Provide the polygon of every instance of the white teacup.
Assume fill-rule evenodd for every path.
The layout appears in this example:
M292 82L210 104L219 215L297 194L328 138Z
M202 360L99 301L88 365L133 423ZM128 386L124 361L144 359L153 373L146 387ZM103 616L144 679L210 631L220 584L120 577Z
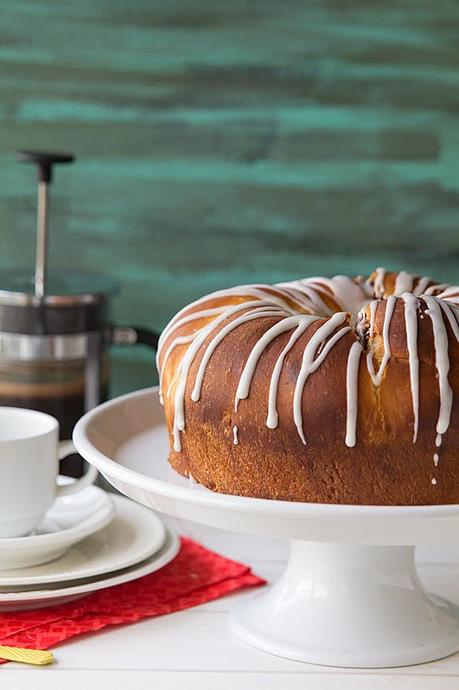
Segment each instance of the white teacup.
M25 536L37 527L56 498L79 491L95 481L98 471L91 465L83 477L70 484L58 487L57 480L60 459L75 451L72 443L68 441L59 443L59 424L55 418L39 411L10 407L0 407L0 538Z

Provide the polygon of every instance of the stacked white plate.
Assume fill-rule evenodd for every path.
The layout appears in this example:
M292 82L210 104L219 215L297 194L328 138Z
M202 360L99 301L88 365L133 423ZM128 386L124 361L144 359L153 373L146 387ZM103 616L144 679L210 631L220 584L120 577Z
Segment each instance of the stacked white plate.
M25 537L0 539L0 611L33 609L63 603L100 589L130 581L160 569L175 557L180 547L178 536L170 526L166 526L154 512L124 497L109 494L94 485L75 494L57 499L34 534Z

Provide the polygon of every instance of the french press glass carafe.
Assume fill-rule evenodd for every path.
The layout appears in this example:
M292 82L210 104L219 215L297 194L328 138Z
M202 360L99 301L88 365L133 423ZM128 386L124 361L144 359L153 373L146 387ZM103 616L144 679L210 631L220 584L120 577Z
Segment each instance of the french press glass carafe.
M107 346L112 343L129 345L141 343L156 347L157 335L151 331L134 327L116 327L111 324L110 303L118 288L118 284L108 277L48 270L47 257L48 231L48 197L54 164L71 163L74 159L73 155L32 152L19 152L18 161L37 164L39 174L36 263L34 276L15 271L0 272L0 405L18 406L41 410L54 416L59 420L62 439L70 438L74 424L84 412L106 399L109 385L109 361Z

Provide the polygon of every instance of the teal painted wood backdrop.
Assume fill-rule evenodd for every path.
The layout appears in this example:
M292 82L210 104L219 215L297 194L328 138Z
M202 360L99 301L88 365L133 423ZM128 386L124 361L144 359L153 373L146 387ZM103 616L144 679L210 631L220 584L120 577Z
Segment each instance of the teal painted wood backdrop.
M429 273L443 279L458 280L459 226L459 4L454 0L385 0L384 4L368 0L119 0L2 0L0 7L0 268L33 264L35 197L33 170L14 163L14 152L21 147L75 151L79 161L71 168L58 170L53 191L51 263L58 266L108 272L123 281L123 292L116 302L116 319L160 328L180 305L208 291L241 282L270 281L322 273L364 273L379 264ZM117 353L117 390L146 385L155 379L149 354Z

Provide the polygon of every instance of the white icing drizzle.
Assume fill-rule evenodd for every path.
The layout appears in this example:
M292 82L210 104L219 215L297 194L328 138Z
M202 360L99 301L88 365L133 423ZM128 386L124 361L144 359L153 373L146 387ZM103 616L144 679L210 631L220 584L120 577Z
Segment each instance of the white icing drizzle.
M433 295L436 293L438 293L434 296L439 296L442 292L444 290L449 287L449 284L445 283L443 284L434 284L425 289L421 296L425 294L428 295Z
M166 339L176 330L180 327L196 320L203 318L211 317L214 315L222 313L226 308L225 306L209 309L200 310L180 319L181 314L187 311L195 305L209 300L206 298L202 298L179 311L167 325L159 338L156 356L156 365L160 376L159 385L159 393L161 405L163 404L162 387L162 374L165 368L166 361L173 350L177 345L184 344L193 340L197 332L182 337L186 339L176 338L168 348L165 355L161 360L162 353ZM203 330L200 327L199 331Z
M437 484L437 480L434 478L433 477L431 481L432 485L436 485Z
M301 440L306 445L306 436L303 428L302 403L304 388L309 376L319 368L335 344L347 333L353 330L347 312L352 316L369 303L369 337L373 337L378 305L385 293L385 269L377 268L373 288L369 282L355 281L345 275L328 278L317 277L273 285L247 285L219 291L198 300L179 311L166 327L160 338L157 357L161 391L164 369L176 347L187 346L182 359L169 381L167 396L174 390L174 421L173 426L174 450L181 451L180 433L185 430L184 399L190 370L198 353L202 353L191 393L191 401L200 401L205 373L213 354L225 337L240 326L256 319L269 319L267 327L250 352L237 385L234 402L236 411L240 400L247 398L261 356L276 338L291 331L289 338L275 361L269 384L266 426L274 430L279 424L277 405L280 381L286 358L300 338L315 321L322 321L304 346L301 365L295 385L293 405L293 418ZM367 352L367 366L374 385L379 385L391 356L389 333L397 297L404 301L406 338L408 351L413 415L413 444L417 440L419 429L419 390L418 317L423 319L418 298L424 299L432 325L440 403L435 445L438 450L449 425L453 400L448 377L450 365L447 323L455 338L459 343L459 288L445 284L432 285L429 276L420 277L401 271L396 276L394 294L385 299L385 310L382 334L384 351L378 370L374 371L373 352ZM346 373L347 412L345 442L348 447L355 446L358 408L358 385L362 344L357 340L349 348ZM329 298L343 311L335 312L323 300ZM239 443L238 426L232 428L234 445ZM357 335L363 336L363 331L360 321L356 328ZM433 454L435 468L439 461L439 452Z
M288 283L281 283L277 285L283 288L295 301L306 309L320 315L327 316L331 315L333 312L325 303L321 298L316 290L308 286L305 281L293 281Z
M298 422L296 425L303 443L306 443L304 435L302 423L301 400L303 389L309 375L317 370L324 360L336 342L348 332L352 330L351 326L346 326L335 333L323 347L323 348L319 355L309 364L308 368L304 370L302 378L301 377L301 371L300 376L297 382L297 386L295 390L295 400L294 405L298 405L294 409L294 420L295 418L295 411ZM298 383L302 381L304 383L300 389ZM296 399L297 389L302 392L298 394L298 399ZM323 341L319 347L322 347Z
M413 294L417 297L421 296L428 287L429 283L431 282L431 278L428 276L422 276L424 277L420 277L414 290L412 290Z
M167 334L169 336L175 331L187 323L205 318L214 316L222 313L225 309L225 307L220 307L205 309L198 311L192 313L186 316L179 320L176 320L171 326ZM161 353L164 342L164 337L158 344L158 352Z
M178 380L176 388L174 404L174 425L173 427L174 449L177 453L181 451L180 432L185 430L184 405L184 399L187 380L189 371L196 355L201 346L207 337L212 331L226 319L239 311L249 309L254 307L271 306L270 303L259 300L242 303L228 307L223 313L202 329L199 334L190 345L181 362L178 372Z
M443 310L447 318L451 328L457 341L459 342L459 326L456 318L454 306L447 303L441 300L438 303Z
M405 304L405 321L407 344L409 356L410 378L412 401L414 420L413 443L417 441L419 417L419 363L417 345L418 326L417 319L417 315L419 307L418 299L412 294L406 292L402 294L402 298Z
M448 379L449 366L448 343L448 338L446 329L438 299L431 296L424 296L425 302L428 308L427 312L432 320L435 352L435 362L438 374L439 389L440 397L440 408L438 420L436 428L438 434L444 434L448 429L452 405L452 391Z
M302 322L308 326L321 317L310 315L298 315L287 318L273 326L267 331L263 335L252 350L249 356L242 372L236 392L235 401L235 411L237 411L240 400L245 399L249 396L250 388L257 364L262 354L268 345L278 336L296 327Z
M196 376L195 384L190 398L195 402L199 400L205 371L209 361L216 348L224 339L228 334L243 323L256 319L270 317L277 317L282 318L285 314L282 310L278 309L274 310L269 307L263 307L259 309L254 309L233 320L216 334L207 347L204 353Z
M377 298L383 298L385 291L385 287L384 283L385 279L386 271L384 268L378 267L375 272L376 274L374 282L374 296Z
M347 314L343 312L339 312L334 315L320 327L316 331L309 341L304 350L301 368L297 380L294 393L294 421L303 444L307 443L304 435L302 421L302 410L301 405L304 386L309 375L317 369L324 357L324 349L315 362L314 358L319 347L330 337L333 332L347 320ZM345 334L340 331L338 335L340 337ZM332 344L334 344L338 338L334 338ZM329 352L327 348L325 355Z
M271 306L280 306L291 313L296 313L296 310L287 302L286 298L291 299L283 291L275 286L254 284L252 285L244 285L220 290L200 298L183 307L169 322L164 329L159 339L159 348L170 335L178 320L182 320L182 315L199 305L204 304L217 299L224 299L228 297L255 298L259 300L269 300ZM224 304L220 307L191 312L190 317L202 318L204 316L211 316L212 310L223 311L234 304ZM274 293L273 292L277 293L277 297Z
M311 322L304 318L298 325L296 329L292 334L288 342L280 354L274 367L270 383L268 405L268 413L266 421L266 427L273 429L278 426L277 397L279 382L285 358L287 354L301 335L306 331Z
M412 274L408 273L404 271L400 271L397 275L394 287L394 292L392 293L396 296L400 296L406 292L412 292L414 280L416 276Z
M445 288L443 291L436 295L437 298L446 300L455 304L459 303L459 288L456 286L441 285L433 286L433 288L439 289L441 288ZM430 293L426 290L426 294Z
M182 317L183 314L189 311L198 305L207 303L216 299L230 297L252 297L272 307L277 306L292 314L297 313L297 310L291 306L287 299L292 301L292 297L274 286L246 285L215 292L191 303L179 311L170 321L164 329L159 339L156 361L157 365L158 371L164 368L164 361L160 361L165 342L175 330L190 322L204 318L210 318L215 315L225 313L233 304L223 304L219 307L207 308L195 311ZM276 292L277 296L271 292L269 290ZM249 300L240 303L247 304Z
M163 379L163 374L167 360L172 352L177 346L189 343L194 340L201 329L188 336L177 337L170 345L167 350L163 358L162 366L159 370L159 395L161 404L164 404L162 389Z
M378 300L373 300L370 304L370 323L369 336L372 337L374 332L374 326L376 311L378 303Z
M382 380L382 376L389 360L391 356L391 352L389 338L389 330L392 317L397 298L393 295L387 298L383 328L383 336L384 354L377 373L374 372L373 353L371 350L367 353L367 366L374 385L380 386Z
M342 310L355 314L368 302L371 296L363 284L355 283L350 277L342 275L338 275L330 278L315 277L300 281L303 287L312 286L314 290L328 288L334 300Z
M364 303L368 302L370 296L365 292L364 288L361 284L357 284L347 276L341 275L337 275L330 279L330 284L336 297L338 303L342 309L347 311L355 315L362 307Z
M348 357L346 380L347 396L347 414L345 444L349 447L354 447L356 442L356 430L358 407L358 378L360 359L363 350L360 342L356 342L351 345Z

